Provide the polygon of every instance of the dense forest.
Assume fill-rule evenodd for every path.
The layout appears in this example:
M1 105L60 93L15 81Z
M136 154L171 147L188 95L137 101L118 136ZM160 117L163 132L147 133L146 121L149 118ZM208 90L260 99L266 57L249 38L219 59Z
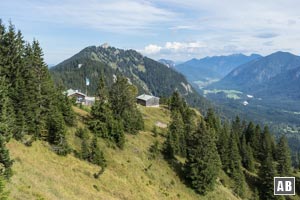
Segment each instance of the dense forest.
M31 43L25 42L20 31L16 31L14 26L10 23L8 27L5 27L0 20L0 115L0 162L2 165L1 176L8 180L13 174L11 168L13 162L10 158L8 150L6 148L6 143L12 138L20 141L29 146L36 140L44 140L51 144L52 150L61 155L67 155L70 151L68 144L65 138L65 125L72 125L74 118L74 114L71 108L71 104L67 97L63 95L62 90L56 88L51 78L47 67L43 59L43 53L38 41L35 40Z
M117 74L116 79L110 82L105 77L104 70L99 74L98 85L95 91L96 101L89 111L89 115L84 122L90 130L77 126L75 135L81 139L81 150L77 151L71 148L66 137L66 128L74 126L75 116L72 107L72 102L64 94L62 86L54 84L43 58L42 50L36 39L31 43L25 42L20 31L16 31L11 22L7 28L0 21L0 161L1 165L0 178L0 191L1 199L7 199L7 193L3 186L13 175L12 167L13 163L6 145L11 138L21 142L25 145L30 146L37 140L47 141L53 151L62 156L72 153L78 158L89 162L100 167L100 171L94 174L94 178L99 178L107 166L106 157L99 146L98 139L108 141L112 148L123 149L126 144L125 134L138 135L144 128L144 119L136 104L135 98L138 93L138 87L131 83L125 75ZM221 182L225 187L231 188L235 195L244 199L261 199L266 200L285 198L273 196L273 176L294 176L298 166L292 170L291 156L287 141L283 135L277 142L272 136L267 126L261 127L251 122L241 121L239 117L232 121L221 120L219 116L212 109L208 109L204 117L198 111L190 106L179 92L175 91L170 97L166 98L166 107L171 113L171 119L166 135L162 134L164 143L161 150L157 141L149 150L154 160L157 154L162 155L185 184L200 195L204 195L213 190L217 182ZM93 132L93 137L89 143L87 131ZM230 181L218 178L224 172ZM153 62L145 57L144 62ZM158 132L154 129L154 137ZM154 72L150 76L157 76ZM149 88L155 87L149 84ZM202 106L203 110L208 108ZM150 89L155 92L155 88Z
M183 99L176 91L169 100L169 108L172 114L167 137L165 144L164 153L175 167L178 163L178 157L184 158L185 161L179 169L179 173L190 187L194 188L199 194L205 194L212 189L221 170L222 170L232 179L233 183L232 188L236 195L242 198L251 199L278 199L273 194L273 177L278 176L290 176L293 174L292 170L290 150L289 149L287 139L283 135L277 143L271 134L267 126L262 128L252 122L241 121L239 117L231 122L225 121L221 122L220 118L214 113L213 109L209 109L205 117L200 116L186 104ZM251 196L247 191L251 191Z

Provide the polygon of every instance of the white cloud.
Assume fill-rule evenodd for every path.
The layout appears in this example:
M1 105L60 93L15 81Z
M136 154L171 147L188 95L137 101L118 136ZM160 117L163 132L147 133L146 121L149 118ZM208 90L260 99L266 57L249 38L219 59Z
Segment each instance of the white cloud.
M204 52L206 47L208 47L204 43L199 41L191 42L179 42L175 41L173 42L167 42L163 45L151 44L144 47L144 49L140 50L140 52L148 56L150 56L158 59L159 58L169 58L171 55L173 60L175 57L177 61L188 55L190 56L188 57L194 56L198 56L200 52Z
M300 0L254 0L250 1L232 0L221 1L217 0L99 0L46 0L42 1L34 0L12 0L0 2L0 13L3 18L12 19L14 24L16 18L20 24L27 23L27 30L32 31L31 35L38 36L50 31L46 31L38 26L44 27L46 23L52 29L58 27L51 36L53 40L41 41L45 43L53 43L59 37L63 40L69 41L66 46L77 44L78 49L83 48L87 44L95 44L95 41L102 43L103 40L122 48L142 49L142 53L157 58L167 58L179 60L185 60L190 58L233 53L259 53L265 55L281 49L289 49L294 53L299 54L300 50L300 15L299 10ZM51 50L44 49L57 57L55 52L60 52L62 47L51 47ZM94 37L93 41L84 34L90 31ZM72 30L75 36L79 32L76 39L68 37ZM68 32L63 32L65 27L69 28ZM77 38L83 38L81 44ZM95 35L100 36L97 40Z
M155 54L159 53L162 48L163 47L161 47L157 45L149 44L151 45L148 45L145 47L143 52L146 54L151 55L151 54Z
M176 18L176 13L157 6L148 1L130 0L103 0L99 1L95 0L62 0L57 2L49 1L30 1L23 4L22 11L17 14L24 20L39 20L52 23L63 24L67 26L75 26L83 28L91 28L103 31L124 33L129 32L133 33L142 30L148 30L164 24L170 22L172 18ZM22 4L19 0L13 2Z

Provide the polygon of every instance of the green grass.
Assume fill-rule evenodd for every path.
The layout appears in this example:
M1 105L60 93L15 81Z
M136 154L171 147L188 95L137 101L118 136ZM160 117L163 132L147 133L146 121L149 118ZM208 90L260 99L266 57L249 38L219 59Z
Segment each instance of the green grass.
M124 150L108 147L110 145L105 141L100 139L99 144L104 152L106 158L108 162L108 167L98 180L94 178L93 174L99 170L99 167L78 159L71 155L65 157L59 156L51 151L49 145L45 142L38 141L33 143L32 147L27 147L12 139L8 144L11 153L11 157L15 160L13 167L14 175L8 185L10 192L10 199L62 199L67 200L88 199L101 199L106 200L115 199L142 200L165 199L177 199L190 200L197 199L210 200L214 199L218 200L223 199L233 200L237 199L230 190L218 183L215 190L209 193L205 196L201 196L197 194L191 189L184 185L176 174L161 156L153 160L149 159L149 147L153 144L155 140L159 141L161 147L164 138L160 136L156 137L150 132L157 121L164 123L169 123L169 111L162 108L151 108L139 107L143 114L146 126L145 130L136 135L126 134L126 144ZM67 138L73 149L80 149L80 140L74 134L76 128L69 128ZM77 126L84 127L81 118L89 114L79 109L75 109L77 114L78 120Z

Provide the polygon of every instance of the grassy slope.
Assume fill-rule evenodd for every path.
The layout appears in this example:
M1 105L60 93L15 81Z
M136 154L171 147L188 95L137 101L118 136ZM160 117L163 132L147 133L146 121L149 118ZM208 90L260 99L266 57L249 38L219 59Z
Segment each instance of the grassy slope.
M64 157L58 156L50 150L47 144L39 141L34 143L32 147L26 147L22 144L13 140L8 145L12 157L15 161L13 168L14 174L11 181L8 185L11 199L62 199L66 200L83 199L145 199L205 199L237 199L232 195L231 191L219 184L215 190L204 197L196 194L184 185L162 157L153 160L149 160L148 149L155 140L163 141L163 138L159 136L155 138L150 131L158 120L163 123L169 122L169 114L167 110L159 108L148 108L140 107L145 119L146 130L137 135L126 135L127 140L125 150L121 150L110 148L108 143L104 141L99 141L108 161L108 166L105 172L101 175L99 179L94 179L92 175L100 169L98 167L78 159L71 155ZM81 141L73 135L75 128L69 128L68 139L73 148L78 149ZM77 109L78 118L87 114L85 111ZM84 126L82 120L78 120L78 126Z

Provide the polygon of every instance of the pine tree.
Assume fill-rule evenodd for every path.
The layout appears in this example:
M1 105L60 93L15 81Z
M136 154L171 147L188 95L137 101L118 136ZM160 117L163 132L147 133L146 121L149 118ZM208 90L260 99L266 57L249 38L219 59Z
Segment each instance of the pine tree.
M171 115L172 120L169 126L168 134L167 139L165 145L165 153L171 158L175 156L176 155L185 155L186 151L186 144L185 142L186 140L184 136L184 126L181 114L176 110L175 109L172 113L172 117Z
M273 157L272 137L271 136L269 130L267 126L266 127L265 125L264 130L261 137L261 146L259 154L260 156L260 160L262 161L266 159L266 157L270 157L271 156Z
M234 135L234 137L238 139L237 142L238 148L240 148L240 139L243 133L244 127L240 120L240 119L237 115L234 121L232 121L232 132Z
M207 128L203 120L199 126L195 133L191 134L188 140L187 159L184 168L185 176L187 181L195 191L201 194L205 194L209 191L213 189L216 182L216 179L220 169L221 165L214 138L211 132Z
M110 124L112 123L113 119L112 111L110 108L110 103L108 99L108 95L107 86L105 85L105 81L103 75L101 75L98 86L97 93L97 99L91 110L92 119L89 123L90 128L92 129L95 134L101 137L105 138L109 138L110 136L111 129Z
M253 154L256 159L259 159L259 154L261 146L260 143L261 145L261 129L259 125L256 125L254 135L252 138L250 143L253 150Z
M221 159L222 165L223 170L226 171L229 167L229 159L230 161L229 154L229 150L228 152L229 146L230 128L228 123L226 122L225 122L221 130L218 138L217 145L218 151Z
M112 124L112 128L111 132L112 138L113 140L120 149L123 149L125 144L125 137L124 130L123 126L122 121L118 120L113 120Z
M221 128L221 124L220 120L215 114L212 108L209 108L207 114L205 118L206 123L210 128L214 129L216 133L219 133Z
M69 153L70 151L69 146L65 137L65 131L66 131L64 122L62 114L58 111L58 108L53 108L53 110L48 120L48 133L47 138L48 136L48 142L53 145L53 149L57 154L61 155L65 155Z
M279 139L278 146L277 144L276 156L278 164L277 169L279 175L282 176L289 176L291 173L291 157L289 148L287 140L285 136L283 136Z
M0 173L0 176L4 176L7 180L8 179L12 176L12 166L13 162L10 158L9 151L6 147L6 143L5 139L1 134L0 137L0 163L2 166Z
M15 123L14 111L12 106L11 101L8 96L8 86L4 77L0 77L0 135L1 135L6 138L4 139L7 141L13 136L15 129L14 127Z
M81 153L80 157L85 160L89 160L90 155L89 146L86 140L84 138L81 143Z
M169 108L171 111L178 110L176 111L181 111L183 108L183 101L178 91L175 91L172 95L169 102Z
M245 135L243 135L241 145L241 150L240 154L241 152L242 163L244 167L248 170L253 172L254 170L254 159L252 151L252 149L249 143L247 144L246 145L246 140Z
M238 144L237 146L238 140L234 132L231 132L231 139L229 143L229 159L230 157L229 166L229 170L228 172L230 176L234 181L234 191L238 196L243 197L245 193L245 178L242 169L241 158L239 153Z
M137 88L133 85L129 83L127 78L122 76L118 76L116 82L113 84L109 93L110 94L110 98L111 106L115 119L121 119L123 122L123 126L125 131L132 134L136 134L138 131L143 129L144 127L144 122L142 118L141 112L137 109L136 102Z
M107 164L106 165L106 160L105 160L103 152L100 149L98 143L97 137L94 137L90 145L90 154L89 158L91 163L95 164L102 167L103 169L105 168Z
M274 166L273 165L272 158L270 154L268 154L263 161L260 169L259 176L261 179L260 183L261 183L260 189L260 193L261 199L267 200L271 200L276 199L274 195L274 180L273 180L276 175Z

